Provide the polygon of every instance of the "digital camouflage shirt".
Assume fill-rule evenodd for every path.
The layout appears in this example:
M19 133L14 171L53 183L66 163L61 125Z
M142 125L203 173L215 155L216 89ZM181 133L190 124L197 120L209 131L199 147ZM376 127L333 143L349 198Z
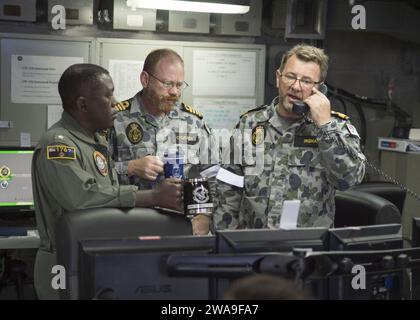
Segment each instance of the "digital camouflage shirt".
M184 157L184 177L198 177L200 171L212 163L217 163L218 157L217 150L212 150L213 139L210 131L205 123L201 114L193 108L182 103L177 103L172 111L167 115L160 119L149 114L140 102L139 96L143 92L139 92L135 97L119 103L116 107L119 111L109 140L110 149L121 184L135 184L141 189L151 189L155 183L133 176L129 177L127 173L128 161L150 155L159 156L163 161L163 155L170 150L180 150Z
M298 227L330 227L334 224L335 205L334 198L336 189L344 190L355 184L360 183L364 176L365 168L364 162L365 158L360 149L360 139L356 129L350 122L347 116L332 111L332 120L327 124L317 127L308 116L293 123L279 116L276 110L278 97L272 103L252 110L242 116L231 138L231 160L234 165L225 165L224 168L244 177L244 188L234 187L221 181L217 183L219 203L214 215L214 229L278 228L284 201L297 199L301 201L297 224Z

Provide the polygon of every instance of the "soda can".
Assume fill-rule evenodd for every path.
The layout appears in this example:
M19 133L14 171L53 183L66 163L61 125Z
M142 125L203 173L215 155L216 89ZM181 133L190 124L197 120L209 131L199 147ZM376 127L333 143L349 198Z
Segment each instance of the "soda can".
M184 161L183 156L178 153L180 152L175 152L177 153L165 153L164 156L164 174L165 178L168 178L173 177L183 179L184 177Z
M196 178L192 179L186 179L184 182L184 212L187 217L191 218L199 214L211 215L213 212L213 204L212 197L210 191L209 184L206 178Z

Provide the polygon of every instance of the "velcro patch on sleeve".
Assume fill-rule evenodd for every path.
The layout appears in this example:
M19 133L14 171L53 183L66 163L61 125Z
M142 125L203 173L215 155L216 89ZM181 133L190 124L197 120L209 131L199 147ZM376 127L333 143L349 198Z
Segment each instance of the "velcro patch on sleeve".
M51 160L54 159L62 159L75 160L76 158L76 149L75 147L71 147L64 145L54 145L50 146L47 146L47 159Z

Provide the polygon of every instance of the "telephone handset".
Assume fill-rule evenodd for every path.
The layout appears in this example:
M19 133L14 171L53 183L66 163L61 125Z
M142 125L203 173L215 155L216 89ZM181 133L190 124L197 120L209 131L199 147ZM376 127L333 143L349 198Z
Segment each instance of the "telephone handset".
M293 112L300 115L306 114L309 110L309 106L305 103L302 101L296 101L293 103L292 112ZM325 95L327 94L328 88L324 83L322 83L319 88L319 91Z

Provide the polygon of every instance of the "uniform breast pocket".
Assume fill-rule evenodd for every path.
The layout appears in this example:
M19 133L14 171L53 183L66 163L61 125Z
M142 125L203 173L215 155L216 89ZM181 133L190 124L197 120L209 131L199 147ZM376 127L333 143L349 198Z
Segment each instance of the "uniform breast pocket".
M135 159L143 157L147 155L154 154L154 150L150 148L134 146L119 146L118 149L118 154L119 158L118 161L123 161Z
M300 148L292 150L288 157L288 177L289 189L292 191L297 191L296 196L306 198L321 188L322 188L322 184L325 179L323 172L324 172L323 167L320 162L320 155L318 150L312 150L308 148Z
M270 177L271 171L265 170L263 166L255 165L253 166L243 166L244 174L244 184L245 192L246 196L251 197L266 197L268 193L268 188L270 181Z
M144 157L148 155L155 155L155 149L150 147L151 148L145 147L140 147L132 146L131 149L131 153L133 156L133 158L140 158Z

